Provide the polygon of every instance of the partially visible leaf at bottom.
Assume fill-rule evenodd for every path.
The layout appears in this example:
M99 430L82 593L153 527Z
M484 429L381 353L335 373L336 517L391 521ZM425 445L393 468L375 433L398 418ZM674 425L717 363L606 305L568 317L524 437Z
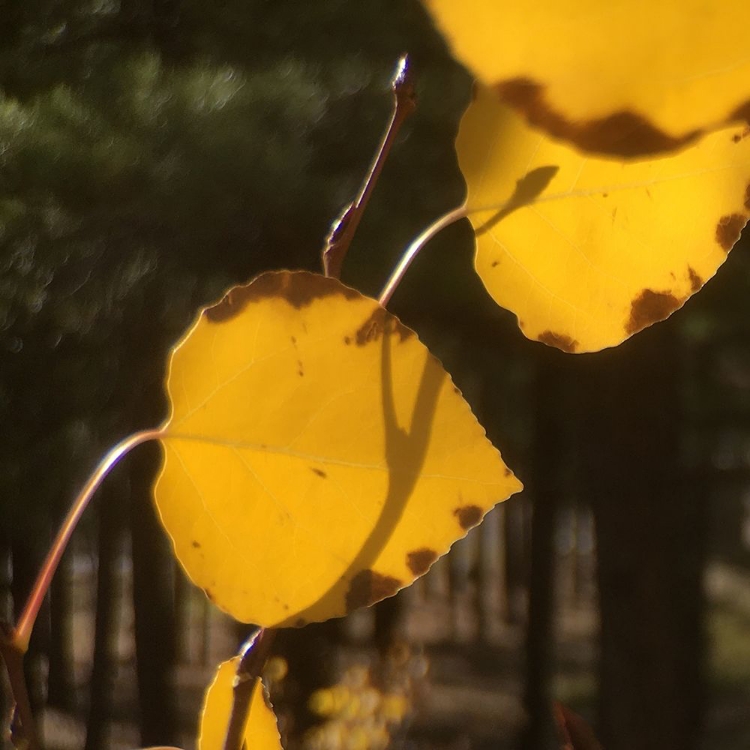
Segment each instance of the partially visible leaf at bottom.
M521 488L445 371L413 333L376 302L332 279L302 271L261 274L251 284L233 289L218 305L207 309L173 352L167 384L172 410L162 442L166 458L154 492L158 508L179 559L192 579L221 607L237 619L266 627L300 625L339 616L392 595L421 575L496 504Z
M233 684L241 657L237 656L220 664L213 681L206 693L201 717L198 750L222 750L233 705ZM253 693L248 718L243 737L247 750L282 750L276 719L272 709L267 705L261 680L257 680Z

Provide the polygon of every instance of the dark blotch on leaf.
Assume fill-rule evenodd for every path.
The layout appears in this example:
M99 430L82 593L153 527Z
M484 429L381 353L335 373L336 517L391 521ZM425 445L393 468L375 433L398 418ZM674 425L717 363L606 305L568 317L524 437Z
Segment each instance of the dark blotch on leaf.
M383 575L369 569L366 569L355 575L351 582L345 598L346 612L351 612L362 607L366 607L395 594L402 585L402 582L395 578Z
M483 514L481 508L475 505L469 505L457 508L453 512L454 516L456 516L461 527L465 530L472 528L480 523Z
M191 542L193 548L197 549L201 548L201 544L198 541L194 540Z
M717 224L716 233L716 241L726 252L730 251L739 238L742 230L747 220L743 214L735 213L721 218Z
M744 205L747 210L750 211L750 184L746 187Z
M579 342L564 334L559 334L548 330L539 335L538 340L539 341L547 345L561 350L568 353L572 353L576 351Z
M664 320L673 312L680 307L683 301L676 298L673 294L664 292L656 292L645 288L631 304L631 313L625 330L629 335L633 335L654 323Z
M420 576L427 572L430 567L439 556L434 550L427 548L421 548L408 553L406 559L407 564L413 575Z
M318 476L322 478L327 478L327 476L326 472L322 470L315 467L310 467L312 472L316 474Z
M389 333L398 333L400 343L414 335L413 331L407 328L394 317L388 313L385 309L378 307L356 332L353 338L358 346L363 346L372 342L377 341L381 338L386 327Z
M688 273L691 285L691 290L693 293L697 292L701 288L703 284L703 280L701 278L692 267L688 266Z
M220 322L228 320L239 314L252 302L270 298L281 298L297 310L310 304L315 300L338 295L348 299L356 299L360 297L359 293L343 285L335 279L325 277L307 272L298 272L271 272L262 274L248 284L231 289L219 303L206 309L204 313L207 319L212 322Z
M673 137L659 129L640 115L629 111L620 111L599 119L576 121L568 120L564 114L552 109L546 101L544 87L531 79L520 77L496 84L495 89L503 100L524 114L530 123L545 130L555 136L568 140L589 151L629 157L641 155L655 154L676 149L698 136L699 132L693 131L681 137Z
M300 617L295 620L293 627L298 628L304 627L304 626L308 624L306 620L304 618Z

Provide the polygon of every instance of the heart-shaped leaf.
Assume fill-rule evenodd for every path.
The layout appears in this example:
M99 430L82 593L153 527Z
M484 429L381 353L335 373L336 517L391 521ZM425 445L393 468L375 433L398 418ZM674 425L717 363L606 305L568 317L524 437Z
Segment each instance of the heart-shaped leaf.
M240 620L264 626L298 625L342 615L390 596L422 574L496 503L521 489L444 370L413 333L374 301L332 279L305 272L265 273L246 286L235 288L217 305L206 310L173 352L167 384L172 410L162 441L166 459L155 489L156 503L177 555L191 578L222 608Z

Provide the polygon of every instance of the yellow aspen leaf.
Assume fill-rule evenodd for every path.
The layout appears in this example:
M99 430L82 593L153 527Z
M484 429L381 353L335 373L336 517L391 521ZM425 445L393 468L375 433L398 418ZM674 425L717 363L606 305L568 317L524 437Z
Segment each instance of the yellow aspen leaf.
M201 717L198 750L222 750L227 728L232 710L234 694L233 689L236 672L241 658L237 656L220 664L213 681L206 692ZM246 748L254 750L282 750L275 714L266 701L263 684L257 679L251 700L247 723L243 735Z
M491 87L533 124L554 136L571 141L587 151L632 156L671 151L696 139L701 134L740 120L750 121L750 58L746 37L750 21L750 4L744 0L609 0L541 0L532 4L481 0L424 0L458 57L482 83Z
M206 309L172 354L167 386L172 409L163 441L164 463L154 491L157 507L179 559L190 577L217 605L239 620L265 626L297 626L342 615L390 596L422 574L495 504L521 489L443 369L412 332L374 301L332 279L305 272L265 273L246 286L234 288L219 304Z
M457 142L460 165L468 185L468 208L477 239L476 269L495 302L515 313L526 336L570 352L596 351L614 345L674 312L718 270L750 215L750 142L741 126L720 130L681 152L655 160L622 162L582 155L573 148L549 138L531 127L486 87L477 87L475 99L463 117Z

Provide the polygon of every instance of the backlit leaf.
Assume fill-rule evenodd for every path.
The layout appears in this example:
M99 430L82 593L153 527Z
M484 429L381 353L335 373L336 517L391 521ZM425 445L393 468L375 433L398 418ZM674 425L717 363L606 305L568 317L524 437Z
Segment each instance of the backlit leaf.
M468 184L468 208L492 206L469 214L477 236L476 269L496 303L514 312L525 335L570 352L585 352L612 346L653 323L665 319L705 283L725 259L750 214L750 141L742 127L729 128L710 135L680 153L655 160L622 162L585 156L531 128L487 87L477 87L476 97L463 118L457 143L461 167Z
M303 271L263 274L247 286L234 288L220 304L206 310L173 353L167 385L172 408L164 442L165 462L154 493L161 517L187 573L218 605L238 619L264 626L297 625L342 615L390 596L420 575L496 503L521 489L441 366L411 331L372 300L334 280Z
M206 693L201 718L198 750L222 750L233 704L233 683L241 657L237 656L220 664L213 681ZM243 738L248 750L278 750L282 748L275 715L272 709L267 705L261 680L257 680L251 700L249 715Z
M750 4L744 0L680 0L541 0L532 4L484 0L424 0L457 54L483 84L490 86L534 124L554 136L572 141L588 151L630 156L668 151L682 146L707 130L717 129L733 121L750 121L750 55L746 38L750 20Z

